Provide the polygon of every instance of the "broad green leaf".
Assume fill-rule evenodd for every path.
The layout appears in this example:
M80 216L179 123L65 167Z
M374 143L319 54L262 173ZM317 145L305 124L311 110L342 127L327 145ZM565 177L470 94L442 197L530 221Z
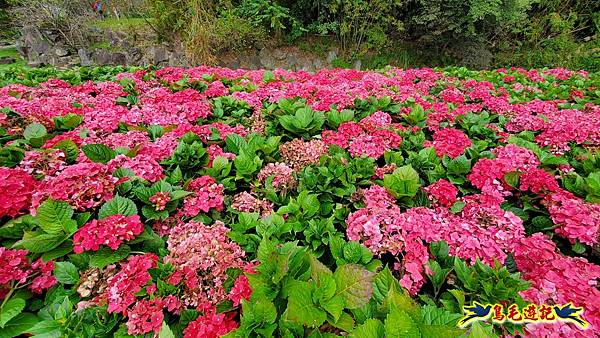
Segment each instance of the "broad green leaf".
M416 170L415 171L411 165L407 165L396 169L392 174L385 174L383 184L396 198L405 197L412 197L416 195L420 186L419 176Z
M441 337L456 338L460 337L464 334L465 330L454 327L447 325L419 325L420 332L423 337Z
M353 330L355 323L353 318L348 313L342 312L335 321L328 320L328 323L337 328L338 328L347 332L351 332ZM336 337L338 336L333 336Z
M65 284L75 284L79 282L79 273L76 266L72 263L68 262L55 262L54 275L58 282Z
M158 338L175 338L175 336L170 328L167 324L167 323L163 321L161 329L158 335Z
M28 313L21 313L5 324L3 328L0 331L0 338L10 338L19 336L23 333L28 332L30 328L34 326L39 320L34 314Z
M388 337L418 338L420 338L421 334L419 328L417 324L405 311L401 310L395 310L387 315L385 322L385 336Z
M385 330L384 325L379 319L369 318L361 325L354 329L350 335L351 338L385 338Z
M12 319L21 313L25 307L26 303L24 299L18 298L13 298L2 304L0 311L0 328L4 328L7 323Z
M494 333L494 331L493 326L488 324L483 324L480 322L473 322L470 326L468 331L469 331L467 338L494 338L499 336Z
M375 276L373 282L373 298L378 304L382 304L384 300L388 294L390 290L400 291L400 285L397 279L391 274L391 271L387 266Z
M72 218L74 212L67 202L48 199L39 206L37 210L37 217L39 222L39 226L46 232L50 234L57 234L63 232L67 232L65 226L67 222L76 222L70 219Z
M72 140L70 139L66 139L68 140L63 140L57 143L53 146L54 149L58 149L62 150L65 155L65 160L66 158L67 163L74 163L79 155L79 149L76 143Z
M137 215L138 211L136 206L134 202L128 198L122 197L117 195L110 200L103 204L99 211L99 220L110 216L119 214L129 216Z
M34 253L42 253L47 252L57 247L67 239L68 235L62 233L58 234L51 234L36 232L31 232L29 233L25 233L23 240L19 241L18 244L22 246L26 249Z
M47 338L58 338L62 336L61 331L61 324L56 320L45 320L39 322L29 329L28 332L33 333L34 337Z
M341 296L338 295L333 297L326 300L321 300L320 303L321 307L331 315L337 323L339 319L345 306L344 301Z
M327 317L326 313L315 305L312 300L312 294L314 290L314 286L308 282L294 281L288 286L288 305L286 319L290 321L310 327L316 328L323 324Z
M471 168L471 162L465 155L461 155L449 161L447 166L448 172L449 174L456 175L463 175L468 174Z
M277 311L274 304L268 300L264 298L260 298L252 302L251 305L252 312L255 322L260 323L265 323L270 324L274 323L277 317Z
M351 309L360 308L368 303L373 293L373 287L372 283L374 274L366 269L362 266L355 264L346 264L339 267L334 273L334 277L336 281L337 289L336 294L341 296L344 300L347 308Z
M36 122L29 124L25 129L23 135L26 140L29 141L33 139L36 139L44 137L47 133L47 132L46 128L41 124Z
M504 175L504 179L507 184L512 187L515 188L518 186L519 182L519 178L520 174L518 172L514 171L513 172L509 172Z
M248 145L245 139L241 136L237 134L233 133L228 135L227 134L226 143L227 149L231 152L236 154L240 154L242 150L244 150Z
M83 146L81 148L84 153L92 162L101 163L105 164L117 156L117 153L112 149L105 145L101 144L89 144Z
M129 245L122 245L115 251L107 247L103 247L99 250L93 253L90 253L90 265L97 268L102 269L108 265L115 263L123 259L128 256L131 251Z

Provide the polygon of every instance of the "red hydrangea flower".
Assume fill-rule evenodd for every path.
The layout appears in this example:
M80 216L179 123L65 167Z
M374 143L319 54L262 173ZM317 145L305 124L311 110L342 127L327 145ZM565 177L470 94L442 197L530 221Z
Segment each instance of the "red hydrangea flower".
M99 249L101 245L106 245L116 251L122 243L133 239L144 231L144 225L141 223L139 215L127 216L118 214L112 215L100 220L95 219L80 228L75 234L73 238L74 249L75 253L81 253L85 251L91 250L95 251Z
M205 307L203 315L199 316L196 320L192 321L184 331L184 338L196 338L200 337L207 338L218 338L237 328L238 324L232 319L235 317L235 313L231 312L227 313L221 313L217 314L215 307Z
M20 250L8 249L4 247L0 247L0 266L3 266L0 270L0 285L4 285L14 281L21 284L25 282L30 272L30 266L28 258L26 256L28 252L27 250Z
M438 130L433 134L433 146L435 149L438 156L442 157L443 155L447 155L452 158L455 158L459 156L463 153L465 149L471 147L472 143L471 141L465 133L457 129L446 128Z
M52 275L54 270L54 262L52 261L45 262L40 258L34 262L31 267L37 274L32 281L29 287L31 291L37 294L41 293L45 290L50 288L56 284L56 278Z
M228 299L232 301L234 306L238 306L242 299L249 300L252 293L252 290L249 284L249 279L244 275L240 275L236 280L233 287L228 295Z
M427 193L441 205L446 207L450 207L456 202L458 193L458 189L454 185L445 179L441 179L429 186L424 189Z
M32 203L32 208L35 209L48 197L58 200L66 201L78 210L85 210L95 207L112 198L118 179L112 176L108 166L97 163L81 163L69 166L57 175L50 177L46 177L39 188L33 196Z
M12 169L0 167L0 217L6 216L15 217L30 207L32 199L32 195L37 185L37 181L31 176L21 169Z
M164 298L157 298L150 300L143 299L136 302L131 309L126 312L127 320L126 325L128 329L128 334L133 335L140 335L152 332L156 333L160 332L164 318L163 308L173 312L177 311L180 305L180 304L174 296L169 296Z
M136 301L135 293L139 291L151 280L151 276L148 272L148 269L156 267L158 259L156 255L148 253L147 254L129 257L127 262L121 264L121 270L108 280L108 286L105 291L105 296L108 302L108 312L126 313L128 307Z
M170 193L168 192L164 192L160 191L155 194L149 198L149 201L155 205L155 210L160 211L164 210L166 206L166 205L171 199Z
M9 289L11 283L21 284L25 284L31 276L32 278L28 287L34 293L41 293L45 290L51 288L56 282L56 278L52 275L54 267L53 261L45 262L40 258L32 264L26 256L29 252L25 250L8 249L4 247L0 247L0 281L0 290L5 290ZM0 299L4 297L4 294Z

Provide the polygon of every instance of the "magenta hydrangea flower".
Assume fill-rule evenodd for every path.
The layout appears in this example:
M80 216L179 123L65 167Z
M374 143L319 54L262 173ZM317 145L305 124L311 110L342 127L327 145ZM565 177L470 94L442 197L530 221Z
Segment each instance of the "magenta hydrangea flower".
M472 143L471 141L465 133L457 129L445 128L436 131L433 135L433 146L438 156L448 155L451 158L455 158L461 155L465 149L471 147Z
M7 216L14 217L22 213L31 206L32 198L34 192L38 184L36 180L26 172L20 169L12 169L0 167L0 217Z

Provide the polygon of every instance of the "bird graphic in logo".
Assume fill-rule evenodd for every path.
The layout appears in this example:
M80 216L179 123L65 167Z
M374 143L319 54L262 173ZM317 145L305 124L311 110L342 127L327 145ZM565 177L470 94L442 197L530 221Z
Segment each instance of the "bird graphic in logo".
M485 306L477 302L473 302L472 306L464 306L462 310L466 313L469 312L458 322L459 326L464 326L474 319L486 319L490 314L491 308L492 310L492 305L488 304Z
M585 329L588 325L587 322L580 317L580 312L582 312L584 308L572 307L572 303L568 303L562 307L556 306L552 306L557 316L558 317L563 320L572 321L579 325L581 327Z

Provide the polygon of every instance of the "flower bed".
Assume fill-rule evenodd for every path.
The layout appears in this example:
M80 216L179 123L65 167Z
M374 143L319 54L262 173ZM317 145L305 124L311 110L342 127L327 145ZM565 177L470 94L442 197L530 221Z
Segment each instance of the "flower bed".
M2 336L33 335L95 337L148 335L196 337L246 336L467 337L527 335L537 337L597 337L600 333L600 92L598 75L558 69L540 71L517 69L477 72L460 69L389 69L379 72L324 70L319 72L253 71L200 67L188 69L139 70L114 76L98 74L99 82L48 80L31 87L15 83L0 89L0 331ZM457 328L463 306L476 301L483 304L552 305L572 304L584 308L585 329L573 322L538 323L515 319L501 325L488 320Z

